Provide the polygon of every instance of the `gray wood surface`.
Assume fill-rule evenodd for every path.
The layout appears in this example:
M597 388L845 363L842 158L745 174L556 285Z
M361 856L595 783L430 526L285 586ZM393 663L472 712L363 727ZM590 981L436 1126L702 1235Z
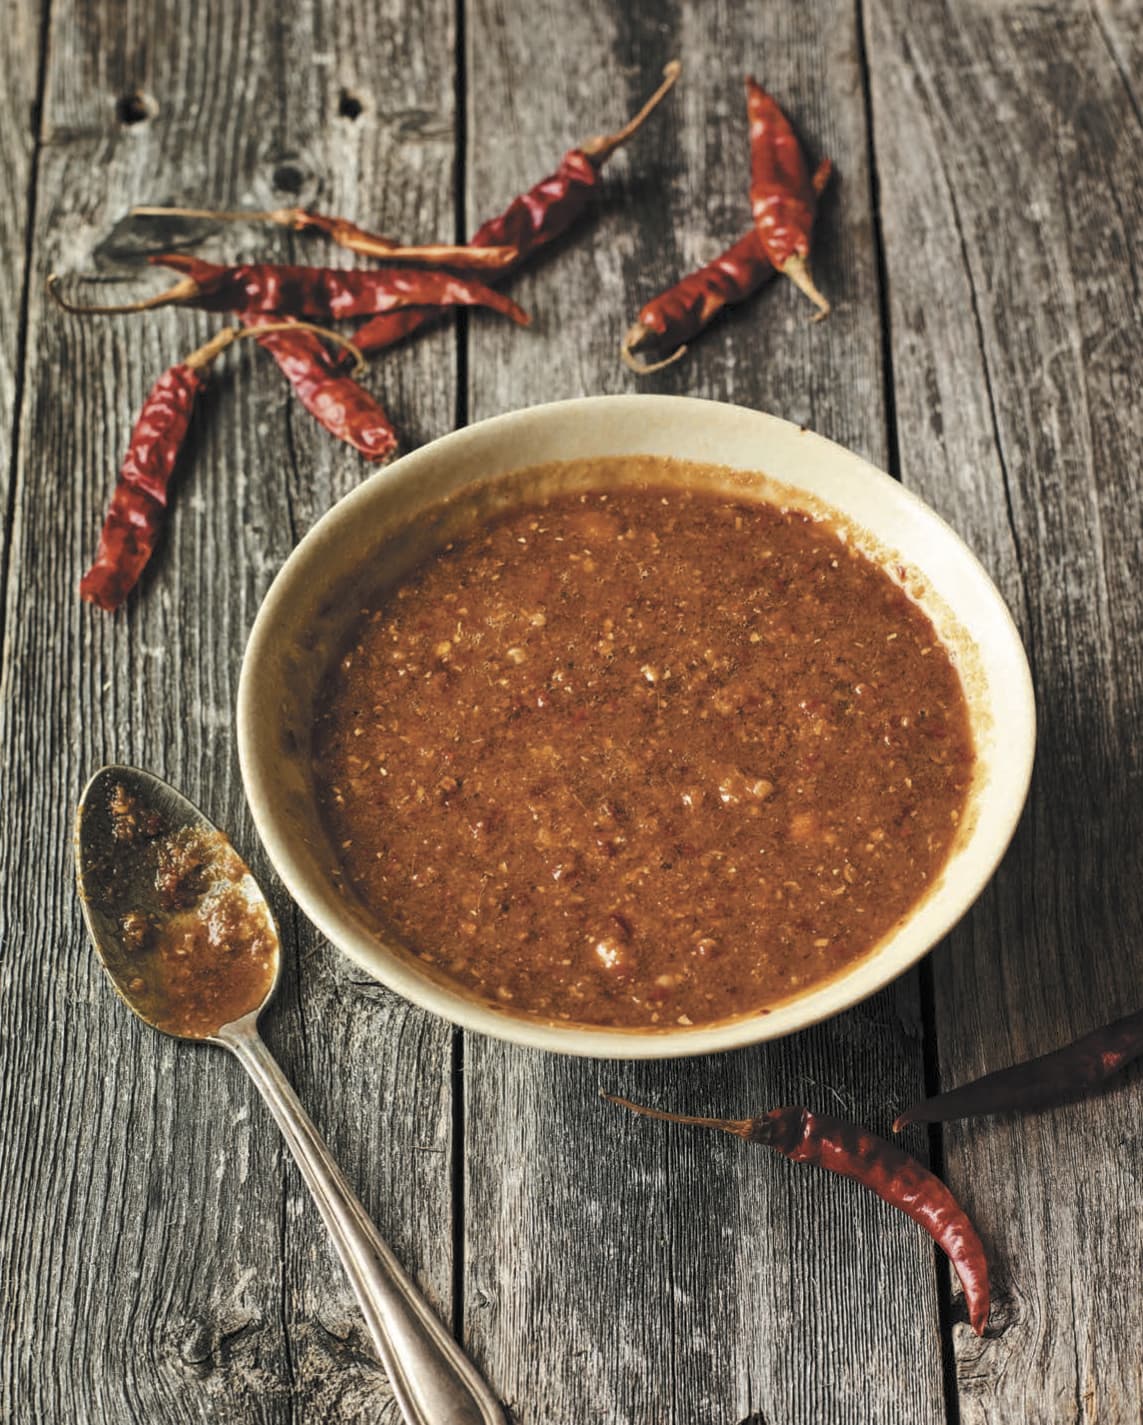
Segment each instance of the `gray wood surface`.
M0 170L6 178L6 199L0 206L0 638L3 632L5 600L4 555L7 551L12 469L18 423L24 392L21 377L24 350L28 217L33 198L32 176L39 129L39 93L41 81L41 29L39 4L8 0L0 9L0 73L6 77L0 89Z
M960 14L935 6L925 25L915 23L915 7L879 0L869 11L875 145L880 165L902 478L956 524L985 561L1022 625L1035 670L1040 728L1037 769L1029 808L1003 871L933 963L941 1081L949 1085L1058 1045L1142 1003L1143 917L1139 872L1143 811L1143 604L1138 591L1143 511L1137 465L1143 429L1137 386L1143 354L1137 236L1143 216L1143 125L1119 56L1089 8L1001 6ZM984 1343L954 1328L961 1421L1137 1420L1143 1396L1143 1306L1124 1286L1143 1266L1139 1179L1143 1161L1137 1072L1101 1099L1024 1120L951 1125L944 1138L947 1172L991 1247L996 1295L993 1325Z
M913 1227L858 1190L733 1142L634 1122L596 1098L600 1087L689 1112L742 1114L792 1101L853 1115L887 1130L892 1106L922 1089L918 982L910 977L857 1010L796 1039L717 1059L637 1067L562 1060L466 1036L465 1319L491 1374L526 1425L575 1425L584 1420L734 1425L743 1420L933 1421L944 1418L936 1277L931 1246ZM474 420L519 405L594 391L663 390L735 401L803 422L885 464L888 453L862 75L852 6L685 6L669 14L648 6L643 19L599 1L515 11L483 3L469 13L469 227L547 170L576 139L617 125L676 53L687 66L677 92L613 166L599 215L574 243L540 262L516 285L537 326L521 340L490 323L471 335L468 412ZM639 385L618 361L618 341L636 311L664 283L717 253L749 227L748 156L742 69L751 65L790 109L815 154L830 153L840 174L823 219L822 280L838 308L830 322L812 326L804 299L779 284L699 342L689 359ZM534 33L559 28L559 52L537 57Z
M284 990L265 1033L383 1232L447 1315L452 1307L451 1031L351 973L284 901L254 837L241 792L231 731L240 652L259 600L282 559L313 520L363 476L362 461L315 430L263 354L243 347L220 368L193 436L168 536L129 611L112 618L77 601L76 584L93 545L135 413L151 381L219 323L184 313L82 322L44 307L46 271L100 271L158 287L138 266L142 252L188 235L120 223L130 202L178 199L235 206L319 199L397 230L453 231L453 10L427 1L410 27L397 4L326 7L213 3L136 8L128 32L121 6L54 2L52 12L28 350L29 406L18 460L2 750L8 811L0 835L5 927L2 1083L9 1137L0 1224L4 1334L0 1418L15 1421L374 1421L387 1416L388 1391L323 1230L272 1124L241 1072L222 1052L173 1043L135 1024L109 992L81 931L68 845L73 806L83 779L104 759L135 760L166 775L230 829L272 895L288 942ZM377 368L371 379L412 441L446 432L453 420L454 342L447 330ZM276 233L235 228L214 236L217 252L287 255L302 246ZM115 101L138 91L145 118L119 123ZM363 104L356 121L338 113L343 87ZM383 75L365 61L378 52L392 56Z
M793 1101L854 1116L883 1131L906 1100L1061 1042L1141 1003L1143 599L1138 595L1141 295L1137 233L1143 213L1143 8L1136 0L943 6L887 0L801 4L515 0L206 1L143 7L55 0L42 30L33 7L9 3L1 38L0 155L10 192L0 222L0 482L12 472L0 738L5 816L0 826L0 1419L33 1422L393 1422L394 1406L317 1218L252 1089L221 1052L173 1044L133 1024L108 991L83 936L71 884L70 817L82 780L103 759L136 760L168 776L228 827L272 895L286 935L289 973L266 1035L386 1235L524 1425L1137 1420L1143 1397L1138 1070L1102 1098L1021 1122L976 1123L906 1140L942 1168L979 1223L993 1262L996 1305L986 1340L971 1336L946 1265L912 1226L857 1189L726 1139L632 1121L597 1100L600 1087L689 1111L737 1114ZM262 206L298 200L423 239L467 231L553 167L570 143L620 122L677 54L687 71L664 111L612 166L597 213L512 285L537 320L527 333L476 314L379 359L369 377L411 446L507 408L584 393L656 389L737 401L803 422L898 473L962 532L995 577L1029 642L1042 732L1033 799L1008 859L978 906L925 967L851 1013L785 1042L716 1059L640 1067L564 1060L458 1034L360 977L291 910L254 838L238 779L231 714L243 643L261 596L290 547L367 468L317 430L258 351L229 353L192 438L168 537L128 612L110 619L75 598L135 412L154 377L213 328L186 312L84 323L44 307L41 280L53 267L145 282L144 253L194 241L216 255L330 258L328 250L276 232L122 221L133 200ZM616 360L619 335L647 296L739 235L749 222L741 71L753 68L839 174L825 206L817 271L836 313L819 327L794 291L777 285L698 341L686 361L637 386Z

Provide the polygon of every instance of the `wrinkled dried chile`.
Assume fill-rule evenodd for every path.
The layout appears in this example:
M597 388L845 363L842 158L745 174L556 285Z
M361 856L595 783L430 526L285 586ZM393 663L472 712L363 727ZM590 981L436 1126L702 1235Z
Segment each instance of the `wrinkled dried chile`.
M583 213L597 188L604 164L620 146L633 136L669 91L681 72L681 65L674 60L664 68L662 83L636 114L617 132L589 140L565 154L556 171L516 198L500 214L484 223L470 239L470 247L509 247L516 250L516 260L498 278L523 263L533 253L566 232ZM415 313L412 309L376 316L357 331L354 339L368 355L401 340L439 314L427 307Z
M812 231L819 196L830 174L830 161L825 159L811 180L803 149L790 123L774 99L749 77L746 81L751 159L751 202L754 224L762 249L775 268L790 278L819 308L815 321L828 316L830 305L813 281L810 266Z
M771 1148L792 1161L808 1163L857 1181L922 1226L951 1260L964 1290L970 1323L977 1335L982 1335L987 1322L990 1300L988 1269L983 1247L973 1224L945 1184L920 1163L899 1148L855 1124L798 1107L779 1108L743 1121L678 1115L644 1107L606 1093L603 1097L636 1113L672 1123L716 1129Z

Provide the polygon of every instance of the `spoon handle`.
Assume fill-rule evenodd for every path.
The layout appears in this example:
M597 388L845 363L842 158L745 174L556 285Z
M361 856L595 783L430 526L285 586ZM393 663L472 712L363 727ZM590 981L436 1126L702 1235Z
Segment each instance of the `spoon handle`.
M221 1029L216 1039L236 1056L261 1092L290 1148L340 1256L407 1425L503 1425L504 1417L498 1402L375 1229L277 1063L257 1032L256 1015L249 1015Z

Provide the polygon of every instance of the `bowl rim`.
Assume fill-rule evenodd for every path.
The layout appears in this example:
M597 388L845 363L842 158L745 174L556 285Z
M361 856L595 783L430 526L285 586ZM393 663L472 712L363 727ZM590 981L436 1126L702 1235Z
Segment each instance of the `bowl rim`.
M237 697L237 741L241 776L256 830L284 887L318 931L361 969L409 1001L462 1028L528 1047L579 1056L627 1060L681 1058L728 1051L795 1033L831 1018L883 989L915 965L951 932L978 898L1004 856L1022 814L1031 780L1036 738L1035 696L1029 662L1011 612L982 564L956 531L913 491L844 446L779 417L731 403L693 397L637 393L581 397L530 406L484 419L431 441L372 474L330 507L300 540L277 571L262 599L243 654ZM385 490L416 478L419 472L472 445L529 423L624 408L643 424L658 412L685 410L698 420L720 411L756 421L760 439L767 431L806 442L807 455L846 465L912 515L944 533L1011 645L1013 677L1004 704L1006 730L1018 734L1014 757L1005 760L1005 774L1012 792L1003 815L990 821L987 834L990 850L973 875L964 877L952 911L938 932L891 960L882 952L914 918L914 910L875 948L827 981L768 1010L694 1028L632 1030L558 1023L499 1012L420 973L350 919L331 914L293 852L272 811L260 741L258 670L275 636L275 621L315 551ZM716 450L708 460L683 456L692 463L720 464ZM910 552L904 556L924 573L925 565ZM499 474L544 461L525 460ZM801 489L783 473L771 478ZM861 519L842 512L846 521L860 527ZM485 472L479 479L497 479L497 472ZM871 977L868 967L884 959Z

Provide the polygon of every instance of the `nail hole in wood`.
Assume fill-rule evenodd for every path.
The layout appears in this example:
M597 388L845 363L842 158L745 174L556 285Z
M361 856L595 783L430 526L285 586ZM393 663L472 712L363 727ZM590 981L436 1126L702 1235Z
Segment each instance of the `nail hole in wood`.
M352 121L360 117L364 107L360 99L347 90L343 89L340 94L338 109L339 115Z
M273 181L275 188L280 191L295 194L299 193L305 184L306 176L302 169L295 163L284 162L277 165L273 172Z
M143 94L138 92L121 95L116 102L116 115L120 125L131 126L147 121L152 115L153 109Z

